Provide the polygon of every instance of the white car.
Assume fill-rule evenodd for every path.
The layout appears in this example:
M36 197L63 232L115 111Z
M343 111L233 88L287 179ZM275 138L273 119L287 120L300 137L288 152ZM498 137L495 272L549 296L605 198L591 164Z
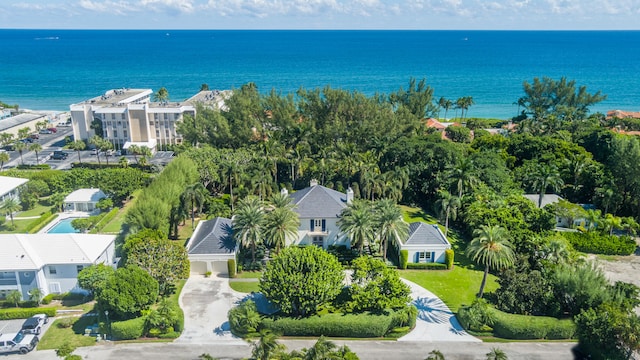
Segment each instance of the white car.
M36 314L30 318L26 319L22 326L22 332L26 333L39 335L42 331L42 327L48 322L48 316L45 314Z
M6 354L11 353L18 352L22 354L26 354L35 348L38 342L39 342L39 338L35 335L18 332L20 333L0 334L0 354Z

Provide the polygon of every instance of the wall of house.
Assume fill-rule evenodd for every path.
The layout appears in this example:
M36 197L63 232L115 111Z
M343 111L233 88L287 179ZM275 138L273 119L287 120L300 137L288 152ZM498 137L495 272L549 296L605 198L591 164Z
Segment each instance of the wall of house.
M421 247L403 247L402 249L408 251L408 262L413 263L418 263L418 252L431 252L432 256L431 260L427 261L422 260L419 262L430 262L445 263L445 252L446 248L439 246L425 246Z
M293 241L292 244L297 245L313 245L313 237L318 236L324 237L323 246L325 249L329 246L334 245L338 246L343 245L350 247L350 243L346 237L340 234L339 226L337 224L338 218L325 218L325 231L318 229L314 229L312 230L310 221L313 219L307 218L300 218L301 223L298 232L298 238Z
M111 242L105 251L99 256L95 262L95 264L99 264L102 263L106 265L114 265L115 257L115 242Z
M197 274L203 274L209 271L212 272L218 273L222 275L228 274L227 263L228 259L235 259L235 253L230 254L190 254L189 259L191 263L191 272Z
M47 293L58 292L58 285L59 287L59 293L83 291L78 286L78 282L77 278L78 272L78 265L82 265L84 267L92 265L87 263L84 264L47 265L43 267L45 277L47 285L47 289L43 289ZM50 273L52 268L55 268L55 274Z

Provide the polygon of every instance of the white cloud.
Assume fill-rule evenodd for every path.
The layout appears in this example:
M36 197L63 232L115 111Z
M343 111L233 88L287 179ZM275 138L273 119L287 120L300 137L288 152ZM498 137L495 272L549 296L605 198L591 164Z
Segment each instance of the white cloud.
M66 7L62 4L40 4L28 3L22 2L24 3L15 3L11 5L13 7L18 9L27 10L43 11L52 10L57 10L65 8Z
M161 10L176 11L180 13L193 13L195 6L194 8L193 0L141 0L140 3L142 6L151 8L155 10Z
M384 15L388 12L395 13L398 8L397 4L387 4L389 1L384 2L380 0L209 0L206 7L220 15L229 17L237 15L253 16L258 17L265 17L277 15L333 15L340 14L364 16Z
M109 0L105 1L91 0L79 0L79 6L83 9L96 12L117 14L118 15L124 15L131 12L135 12L140 11L140 9L128 1L113 1Z

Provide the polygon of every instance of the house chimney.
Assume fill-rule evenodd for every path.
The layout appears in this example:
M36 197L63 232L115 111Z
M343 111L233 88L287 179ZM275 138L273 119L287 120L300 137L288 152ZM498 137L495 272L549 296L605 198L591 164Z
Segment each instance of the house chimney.
M316 179L312 179L310 182L310 187L312 187L318 185L318 181Z
M284 196L288 195L288 190L286 188L282 188L280 192L282 196L283 194Z
M346 200L347 204L351 204L353 200L354 196L354 193L351 187L349 187L346 192Z

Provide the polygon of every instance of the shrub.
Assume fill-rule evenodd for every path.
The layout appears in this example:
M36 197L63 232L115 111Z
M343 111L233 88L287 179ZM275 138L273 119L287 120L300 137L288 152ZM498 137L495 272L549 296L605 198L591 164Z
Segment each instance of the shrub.
M51 222L54 218L54 214L51 213L51 211L48 211L43 214L36 220L30 223L24 230L28 233L35 233L41 229L47 224Z
M491 309L493 320L494 318L493 328L495 336L510 339L522 340L531 339L571 339L575 334L576 330L575 325L571 319L558 319L551 317L533 316L510 314L494 309Z
M228 259L227 264L229 276L231 278L235 278L236 276L236 263L235 259Z
M400 250L400 254L399 265L401 270L407 269L408 257L408 250Z
M69 328L79 319L77 318L70 317L66 318L63 318L56 321L56 326L60 328Z
M97 222L94 227L91 231L91 233L97 233L101 231L118 213L120 209L116 207L112 209Z
M144 331L145 319L144 317L138 317L130 320L113 322L111 325L111 332L113 337L120 340L127 340L136 339L142 336Z
M231 309L228 314L228 317L232 333L241 336L251 333L257 332L261 319L260 314L258 313L256 304L251 299L242 303L238 306Z
M446 249L445 252L445 262L447 269L451 270L453 268L454 262L454 251L451 249Z
M171 332L166 333L162 334L159 334L157 337L161 339L175 339L179 337L180 336L180 332L173 331Z
M43 298L41 301L42 304L46 305L50 304L54 297L54 294L49 294L44 297Z
M408 263L407 265L407 269L420 270L444 270L448 269L446 264L436 263Z
M388 333L393 327L393 317L391 314L387 315L373 315L369 313L355 314L330 313L325 315L298 319L293 318L265 319L262 321L261 326L279 334L286 336L317 336L354 337L381 337Z
M576 250L587 253L611 255L629 255L636 251L636 243L630 236L604 235L594 231L582 233L576 232L563 232L561 233L571 244Z
M360 255L356 249L350 249L343 245L332 245L327 248L327 252L337 257L339 262L343 265L349 266L352 261Z
M18 308L6 309L0 310L0 320L19 319L25 319L37 314L43 313L50 317L54 317L56 314L56 308L50 307L46 308Z

